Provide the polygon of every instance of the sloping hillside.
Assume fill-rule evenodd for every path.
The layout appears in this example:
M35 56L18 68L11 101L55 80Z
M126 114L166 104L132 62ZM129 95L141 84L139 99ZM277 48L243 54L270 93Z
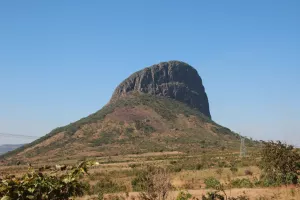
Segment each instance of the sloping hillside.
M41 138L32 143L20 148L5 155L6 159L15 159L27 161L50 160L68 159L73 158L79 159L88 156L114 155L161 151L199 152L211 148L238 148L239 136L228 129L216 124L197 110L173 99L144 94L134 94L107 105L97 112L76 122L63 127L58 128Z
M148 152L169 151L176 151L194 153L204 152L210 149L218 150L231 149L238 149L240 136L226 128L219 125L212 121L209 106L208 98L201 78L195 68L183 62L177 61L170 61L156 64L134 73L122 82L115 90L109 103L97 112L85 118L79 120L66 126L55 129L48 134L33 142L1 156L1 157L11 161L28 161L32 162L41 161L54 161L70 159L84 159L87 157L111 155L136 154Z

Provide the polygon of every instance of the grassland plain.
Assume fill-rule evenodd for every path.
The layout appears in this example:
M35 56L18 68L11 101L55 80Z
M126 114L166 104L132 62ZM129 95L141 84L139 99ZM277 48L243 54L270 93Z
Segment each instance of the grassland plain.
M89 171L90 175L82 177L81 181L86 182L90 184L90 190L85 196L77 199L99 199L99 194L103 194L103 197L107 199L138 199L140 192L135 181L147 166L163 167L169 171L172 188L170 193L168 199L175 199L179 191L187 191L194 197L199 199L208 192L215 191L213 184L215 180L226 186L226 192L228 196L235 197L241 195L245 195L251 199L256 200L279 199L277 200L294 199L300 199L300 189L296 186L267 187L258 183L262 173L258 166L258 149L252 149L250 148L246 157L241 158L237 152L230 150L217 150L204 153L195 154L185 153L177 151L169 152L157 152L141 154L134 154L111 156L94 157L93 159L99 162L101 165L92 167ZM5 176L5 174L14 174L21 175L27 171L28 166L22 164L17 166L0 166L1 176ZM45 165L55 166L56 162L40 162L32 166L37 169ZM73 165L78 161L70 159L65 161L60 161L60 164ZM232 171L233 165L237 170Z

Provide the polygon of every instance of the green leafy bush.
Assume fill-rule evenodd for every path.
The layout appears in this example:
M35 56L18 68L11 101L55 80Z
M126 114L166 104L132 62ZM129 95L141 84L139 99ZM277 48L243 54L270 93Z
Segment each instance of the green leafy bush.
M206 188L211 188L216 189L219 185L220 187L220 183L216 178L212 177L208 177L210 178L206 178L204 181L204 182L206 186Z
M87 174L87 168L98 163L90 162L81 162L76 168L72 170L61 175L57 173L53 174L48 174L34 171L33 169L21 177L10 176L3 179L0 183L0 194L1 200L61 200L67 200L73 197L81 196L88 190L88 186L84 183L79 181L80 177L84 174Z
M272 187L279 186L285 184L295 184L298 180L297 174L293 173L282 174L278 173L278 174L271 176L264 174L262 174L260 182L259 182L261 186L266 187Z
M299 154L292 145L288 145L279 141L275 142L271 141L269 142L265 142L261 152L262 158L260 166L263 172L264 176L264 181L266 185L270 185L291 184L297 184L298 180L297 171L299 168L298 163L300 159L300 155Z
M192 198L192 195L186 191L187 192L181 191L180 191L176 198L176 200L187 200Z
M235 179L231 181L231 186L235 188L252 188L254 184L248 179L244 178L240 179Z

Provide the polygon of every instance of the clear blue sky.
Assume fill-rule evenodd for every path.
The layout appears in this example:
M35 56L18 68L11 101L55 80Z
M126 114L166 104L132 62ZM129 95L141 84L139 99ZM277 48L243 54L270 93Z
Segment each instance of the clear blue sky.
M137 0L117 1L91 1L62 0L40 1L36 0L20 1L0 1L0 132L18 134L41 136L58 126L65 125L94 112L107 103L115 87L126 77L137 70L162 61L175 60L185 61L196 68L203 80L209 98L212 116L215 121L235 131L257 139L279 139L300 145L300 11L300 1L296 0L281 1L271 0L231 1L233 0L205 1L154 0L148 1ZM0 136L0 143L20 143L30 141Z

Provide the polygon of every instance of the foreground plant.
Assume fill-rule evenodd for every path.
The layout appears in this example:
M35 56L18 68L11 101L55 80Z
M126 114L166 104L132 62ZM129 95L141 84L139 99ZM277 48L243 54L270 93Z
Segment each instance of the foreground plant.
M299 165L298 164L300 160L300 156L297 150L291 145L286 144L279 141L277 142L269 141L271 142L265 142L261 152L262 156L261 164L260 166L264 174L264 181L270 185L293 184L297 184L298 179L298 175L297 173L299 169Z
M176 199L177 200L188 200L192 198L192 196L189 192L185 191L180 191L177 196Z
M140 192L139 197L142 200L163 200L167 199L170 189L171 189L170 176L169 172L165 169L160 167L148 166L146 171L145 171L141 174L137 178L133 180L133 185L138 187L143 192Z
M88 189L87 185L79 181L80 176L88 173L88 167L99 164L96 162L86 161L80 163L77 167L70 171L67 171L61 175L57 172L49 174L45 173L38 172L30 168L28 173L19 178L13 176L9 176L0 181L0 196L1 200L64 200L73 199L76 197L84 195L84 192Z

